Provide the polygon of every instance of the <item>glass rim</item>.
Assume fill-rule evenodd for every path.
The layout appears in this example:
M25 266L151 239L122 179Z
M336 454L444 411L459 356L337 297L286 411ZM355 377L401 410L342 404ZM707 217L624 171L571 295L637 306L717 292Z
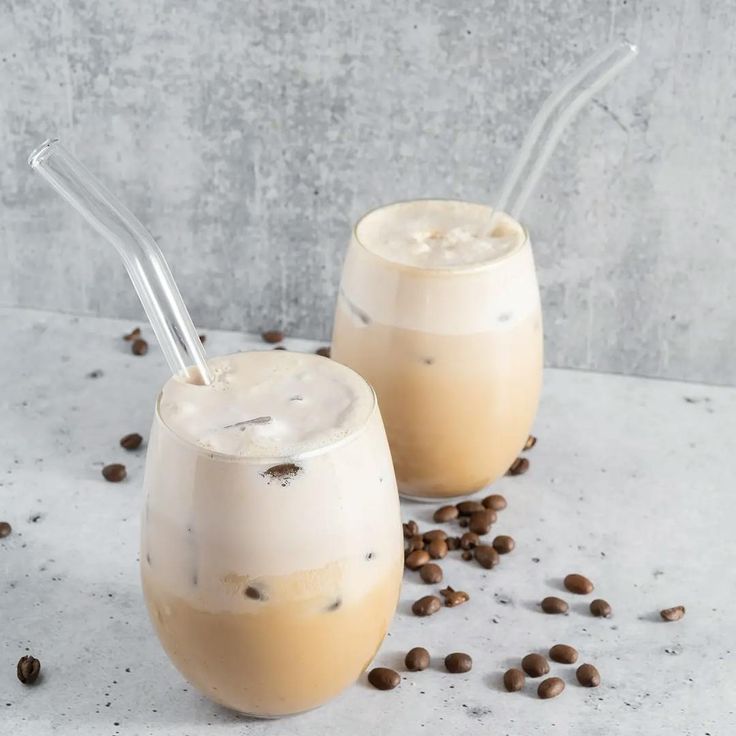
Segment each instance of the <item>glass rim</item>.
M447 197L424 197L399 200L376 206L363 213L356 221L352 228L353 239L364 251L378 260L389 265L396 270L436 277L443 277L476 273L495 267L510 258L519 254L530 242L529 234L527 228L520 222L507 213L501 213L520 227L524 238L508 252L491 260L474 264L465 264L457 266L431 268L398 262L378 253L372 249L359 237L358 230L366 219L380 211L397 205L434 202L467 204L484 208L493 211L494 208L486 204L469 200Z

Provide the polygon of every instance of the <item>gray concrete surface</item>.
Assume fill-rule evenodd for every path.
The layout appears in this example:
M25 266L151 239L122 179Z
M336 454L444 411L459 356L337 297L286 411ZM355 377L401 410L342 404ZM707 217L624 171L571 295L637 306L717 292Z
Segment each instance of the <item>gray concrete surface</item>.
M505 166L536 109L560 76L605 41L624 33L643 47L638 64L596 100L570 129L524 216L535 243L546 316L547 363L553 365L723 383L736 383L736 312L729 298L736 289L736 261L731 234L736 225L732 198L736 151L726 138L736 116L733 86L735 4L731 2L630 0L481 1L477 0L320 0L264 2L145 0L93 3L77 0L0 0L0 241L5 259L0 274L0 304L139 318L139 306L116 255L24 167L29 150L52 132L58 134L123 198L157 236L199 325L250 330L281 324L290 334L326 338L350 222L366 209L397 198L438 195L491 200Z

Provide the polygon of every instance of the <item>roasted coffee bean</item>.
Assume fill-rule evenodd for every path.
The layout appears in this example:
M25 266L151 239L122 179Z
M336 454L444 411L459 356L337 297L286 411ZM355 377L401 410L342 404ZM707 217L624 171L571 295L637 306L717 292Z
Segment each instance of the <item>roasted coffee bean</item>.
M448 587L440 591L441 595L445 598L445 605L448 607L454 607L468 601L470 596L464 591L457 591L448 585Z
M473 559L473 553L469 550L464 550L461 555L462 559L466 561L469 561Z
M416 522L411 520L402 525L403 529L404 537L409 538L419 534L418 526Z
M491 509L482 509L484 510L474 512L469 518L469 531L482 535L489 533L492 524L496 522L497 518L496 512Z
M465 532L460 539L460 547L465 550L469 550L479 545L481 540L477 534L473 532Z
M612 612L610 604L606 601L602 599L595 599L590 604L590 611L593 616L607 618L611 616Z
M541 602L541 607L544 612L550 614L566 614L569 608L567 602L555 596L547 596Z
M515 542L512 537L505 535L499 535L494 538L492 545L495 550L500 554L507 554L514 550L515 546Z
M331 349L328 345L317 349L314 353L322 357L329 358L331 357Z
M572 664L576 662L578 658L578 652L574 647L563 644L556 644L549 649L549 658L556 662L566 664Z
M421 550L416 550L412 552L406 557L405 562L406 567L411 570L417 570L429 562L430 558L429 552L423 549Z
M472 500L474 501L464 501L457 504L456 508L460 516L469 516L473 513L478 511L482 511L484 508L481 502Z
M529 460L525 458L517 457L517 459L512 463L507 472L507 475L513 476L517 476L526 473L530 466Z
M536 653L530 653L523 658L520 665L526 674L533 678L539 677L548 674L550 670L549 663L543 655Z
M483 499L482 503L485 508L492 509L495 511L499 511L504 510L507 506L507 502L504 496L497 494L493 494Z
M585 663L577 668L576 675L578 682L585 687L596 687L600 685L600 676L597 669L593 664Z
M284 337L283 331L279 330L267 330L262 333L261 336L264 341L271 344L277 343L283 341Z
M35 683L40 673L40 661L34 657L29 655L25 655L20 658L17 664L17 677L20 682L27 685Z
M145 355L148 351L148 344L143 338L138 338L133 341L131 348L132 353L137 356L141 356Z
M442 568L438 565L434 563L426 563L419 570L420 576L423 582L430 584L436 584L442 581L443 575Z
M460 537L449 537L445 540L449 551L457 550L460 546Z
M660 610L660 615L663 620L670 622L677 621L683 618L685 614L686 610L683 605L679 605L671 608Z
M432 559L442 559L448 554L448 546L445 540L439 539L433 539L426 548Z
M430 663L430 656L428 651L422 647L413 647L406 655L405 660L405 664L408 670L413 672L422 671L428 668Z
M2 521L0 524L0 538L4 538L10 535L12 531L12 527L8 522Z
M123 336L124 341L132 341L140 337L141 333L140 327L136 327L129 333Z
M537 690L538 698L545 699L553 698L562 693L565 688L565 683L560 677L550 677L541 682Z
M460 527L468 527L469 523L469 521L468 517L463 516L458 519L458 523Z
M416 550L424 549L425 546L424 541L421 535L416 535L407 540L407 546L406 544L407 553L410 553Z
M520 691L524 687L525 681L525 674L519 669L515 668L511 668L504 673L503 682L507 691L512 692Z
M456 652L446 656L444 662L448 672L456 674L469 672L472 668L472 657L466 653Z
M528 450L534 447L537 442L537 438L533 435L529 435L526 441L524 448L524 450Z
M128 434L121 438L120 444L124 449L129 450L134 450L140 447L143 439L142 436L136 433Z
M377 689L382 690L392 690L400 684L400 677L397 672L391 669L383 667L378 667L371 670L368 675L368 680L371 685Z
M437 596L429 595L421 598L414 602L412 606L412 612L417 616L423 617L431 615L437 612L441 606L441 601Z
M586 595L592 592L594 588L593 583L586 577L580 574L568 574L564 579L564 585L567 590L575 594Z
M429 543L435 540L446 540L447 536L446 532L440 529L436 529L425 532L423 536L425 543Z
M433 516L434 521L438 523L446 523L458 517L459 513L457 507L454 505L445 505L436 510Z
M113 464L109 464L103 467L102 472L103 477L109 482L119 482L125 479L127 474L126 467L121 464L115 463Z
M487 569L491 569L497 565L499 561L499 556L497 552L493 547L486 545L479 545L474 548L473 552L475 558L481 566Z

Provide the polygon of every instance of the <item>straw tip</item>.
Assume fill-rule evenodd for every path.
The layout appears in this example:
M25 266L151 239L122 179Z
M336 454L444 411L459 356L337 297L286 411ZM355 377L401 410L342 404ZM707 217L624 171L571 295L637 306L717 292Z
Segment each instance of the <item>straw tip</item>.
M51 151L59 142L59 138L48 138L40 145L32 151L27 160L28 165L34 170L38 165L42 163Z

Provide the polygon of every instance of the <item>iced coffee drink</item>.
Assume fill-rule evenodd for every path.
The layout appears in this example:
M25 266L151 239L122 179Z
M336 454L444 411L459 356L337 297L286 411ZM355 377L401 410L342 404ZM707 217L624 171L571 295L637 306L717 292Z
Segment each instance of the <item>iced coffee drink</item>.
M331 356L360 373L376 389L390 444L400 492L407 496L429 499L466 495L481 489L505 473L525 443L537 409L542 377L542 327L539 294L531 248L525 230L511 217L499 213L494 219L490 207L459 201L423 200L392 204L370 212L357 223L347 254L336 310Z
M403 564L402 537L396 484L383 425L371 388L351 369L325 358L282 351L237 354L208 361L214 377L213 386L197 386L174 377L167 382L159 399L148 449L141 556L143 589L151 618L164 648L181 673L211 699L245 714L276 716L304 711L324 703L353 682L370 662L383 639L397 603Z

